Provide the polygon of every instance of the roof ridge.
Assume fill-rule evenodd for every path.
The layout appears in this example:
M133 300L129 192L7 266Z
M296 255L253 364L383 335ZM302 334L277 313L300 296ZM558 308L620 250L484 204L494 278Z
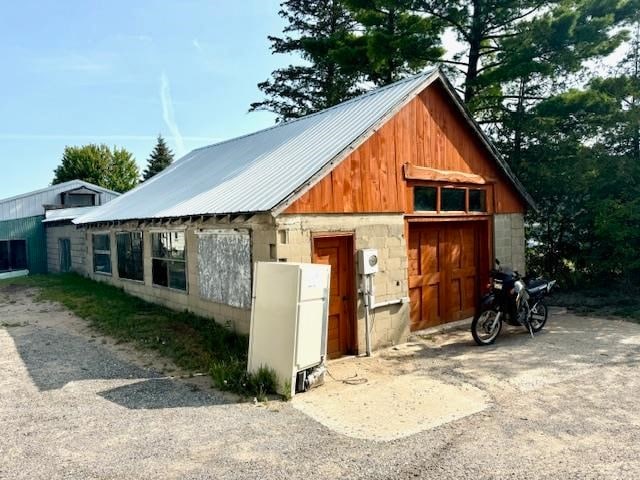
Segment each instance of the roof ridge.
M387 85L372 89L357 96L321 110L311 113L307 115L295 118L252 132L225 140L213 144L207 145L194 149L188 154L229 143L288 125L307 119L311 118L343 106L387 90L391 88L414 80L422 76L427 77L434 73L439 67L434 67L417 74L409 76Z

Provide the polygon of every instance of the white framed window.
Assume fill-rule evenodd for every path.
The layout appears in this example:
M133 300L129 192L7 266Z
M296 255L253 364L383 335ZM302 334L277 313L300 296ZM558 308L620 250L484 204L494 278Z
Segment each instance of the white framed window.
M110 275L112 274L110 241L110 235L107 233L98 233L92 235L93 263L93 269L95 273Z
M186 252L185 231L166 231L164 232L151 232L152 254L152 284L178 290L187 291L186 262Z

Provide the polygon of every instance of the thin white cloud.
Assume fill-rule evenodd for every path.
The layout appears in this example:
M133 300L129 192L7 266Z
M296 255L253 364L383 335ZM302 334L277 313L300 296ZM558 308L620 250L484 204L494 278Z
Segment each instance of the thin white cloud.
M201 51L203 50L202 46L197 38L194 38L192 42L193 46L199 51Z
M183 138L180 132L175 118L168 77L165 72L162 72L160 79L160 95L163 113L163 119L171 134L174 140L176 151L176 155L179 157L183 156L186 152Z

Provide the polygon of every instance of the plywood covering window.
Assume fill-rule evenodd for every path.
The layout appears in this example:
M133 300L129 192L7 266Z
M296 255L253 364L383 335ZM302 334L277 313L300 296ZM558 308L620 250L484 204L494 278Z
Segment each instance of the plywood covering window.
M251 253L251 239L248 232L238 232L233 230L210 231L198 235L198 272L200 296L204 299L223 304L241 308L251 308L251 303L252 270Z
M167 232L156 232L152 233L152 280L154 285L162 286L174 289L187 291L186 270L185 232L169 231Z
M109 234L94 234L92 243L93 247L93 268L95 273L111 275L112 271L111 260L110 239Z
M7 240L3 241L0 241L0 272L27 269L26 240Z
M144 279L143 257L143 239L142 232L120 232L116 234L118 269L118 274L120 278L141 281Z
M482 188L443 186L422 186L418 185L413 187L413 202L414 212L437 213L487 213L487 193L486 189Z

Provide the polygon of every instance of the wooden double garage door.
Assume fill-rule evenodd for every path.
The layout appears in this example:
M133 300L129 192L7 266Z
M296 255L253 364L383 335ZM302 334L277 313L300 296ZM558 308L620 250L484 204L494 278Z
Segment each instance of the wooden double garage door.
M461 221L459 222L447 222L409 223L408 257L411 330L414 331L470 317L474 312L480 292L480 282L487 276L489 252L488 221Z

